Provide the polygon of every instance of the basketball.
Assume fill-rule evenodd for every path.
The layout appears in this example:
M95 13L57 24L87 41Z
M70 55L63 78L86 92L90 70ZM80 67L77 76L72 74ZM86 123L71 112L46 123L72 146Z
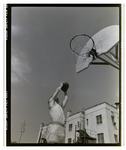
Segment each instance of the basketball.
M68 90L69 86L68 82L64 82L62 87L61 90L65 92Z

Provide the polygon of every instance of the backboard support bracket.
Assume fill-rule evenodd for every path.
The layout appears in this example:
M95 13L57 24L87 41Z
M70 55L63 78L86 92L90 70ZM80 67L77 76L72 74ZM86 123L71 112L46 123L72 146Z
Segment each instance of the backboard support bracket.
M119 68L108 61L99 56L96 57L98 58L105 62L106 63L107 63L115 68L119 70Z
M87 35L83 34L74 36L71 40L70 43L70 47L73 52L76 65L76 72L78 73L86 69L91 65L109 65L119 70L120 66L120 54L121 56L120 50L119 31L119 25L113 25L104 28L91 37ZM85 39L83 38L87 36L89 37L92 38L87 41L83 40ZM95 52L91 50L93 50L94 48ZM77 53L74 52L78 51L77 52ZM79 56L78 54L79 52Z
M110 65L119 70L119 58L118 60L119 54L117 53L119 53L118 49L119 51L119 43L115 46L115 50L113 53L111 50L108 52L101 55L102 56L106 56L104 57L108 58L109 61L106 60L108 59L105 59L99 56L96 57L104 62L92 62L91 65Z

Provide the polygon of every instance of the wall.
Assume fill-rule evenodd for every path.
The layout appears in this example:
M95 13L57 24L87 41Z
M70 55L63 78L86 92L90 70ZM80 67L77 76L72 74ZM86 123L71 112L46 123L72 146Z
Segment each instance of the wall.
M106 103L101 103L103 104L100 104L96 106L86 110L85 113L85 117L86 119L89 118L89 125L86 125L86 129L91 129L97 132L96 133L96 134L103 133L104 133L104 142L107 143L115 143L114 134L118 135L118 122L119 118L118 117L118 113L116 108ZM110 112L113 111L114 113L115 118L115 122L117 122L117 127L113 126L111 116L112 113ZM101 113L102 117L102 124L97 124L96 121L96 116L100 115ZM98 143L98 138L97 141Z
M65 143L68 143L68 138L71 138L71 143L73 143L73 141L75 138L75 126L78 125L78 121L80 123L81 122L82 124L83 117L82 113L79 113L75 114L71 116L67 117L66 124L66 134ZM69 124L72 124L72 131L69 131Z
M118 133L119 131L119 127L118 122L119 124L118 112L116 108L106 103L102 103L95 106L85 110L85 127L88 134L92 137L96 138L96 143L98 143L98 141L97 134L102 133L104 134L104 143L115 143L115 141L114 134L119 135ZM66 138L65 143L69 142L68 141L68 138L72 138L72 144L75 137L75 124L76 126L78 122L81 123L82 129L83 127L83 114L84 113L80 112L72 115L71 116L71 112L68 116L67 114L66 127ZM102 123L97 125L96 116L101 115L102 115ZM113 126L111 116L113 113L115 117L116 126ZM69 124L73 124L73 128L72 131L69 132ZM87 118L88 120L88 126L87 123Z

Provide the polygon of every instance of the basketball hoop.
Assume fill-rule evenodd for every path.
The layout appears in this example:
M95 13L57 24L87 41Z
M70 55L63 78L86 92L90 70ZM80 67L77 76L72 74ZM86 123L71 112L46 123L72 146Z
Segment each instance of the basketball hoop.
M83 62L87 57L88 57L93 54L96 55L96 51L94 40L88 35L84 34L80 34L82 35L77 35L72 38L70 42L70 47L73 53L76 63L80 63L82 61L78 61L78 57L80 56ZM95 51L95 52L91 52L92 50ZM91 44L88 44L89 43Z
M73 54L76 65L80 65L79 66L83 64L85 64L85 68L87 68L89 65L91 61L95 59L97 55L96 50L95 43L93 39L88 35L84 34L80 34L82 35L77 35L72 38L70 42L70 47L72 51L72 55Z
M70 42L70 47L72 51L72 55L73 54L76 66L76 72L78 73L83 70L89 67L90 64L110 65L117 69L119 69L119 30L119 26L117 25L111 25L113 26L109 26L101 30L91 37L89 35L83 34L77 35L72 38ZM97 57L98 61L93 62Z

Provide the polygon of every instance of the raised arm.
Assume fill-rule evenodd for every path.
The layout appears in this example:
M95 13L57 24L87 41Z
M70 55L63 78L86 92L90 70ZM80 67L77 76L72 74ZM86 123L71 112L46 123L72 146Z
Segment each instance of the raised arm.
M55 91L53 95L53 97L52 95L48 101L49 107L49 108L53 107L55 103L55 99L56 99L58 94L60 91L63 84L64 83L60 83L60 85Z
M64 109L68 101L68 97L67 92L66 90L64 93L64 99L62 103L61 107Z
M52 97L52 99L58 98L57 97L58 93L60 92L63 85L63 83L61 82L59 87L57 88Z

